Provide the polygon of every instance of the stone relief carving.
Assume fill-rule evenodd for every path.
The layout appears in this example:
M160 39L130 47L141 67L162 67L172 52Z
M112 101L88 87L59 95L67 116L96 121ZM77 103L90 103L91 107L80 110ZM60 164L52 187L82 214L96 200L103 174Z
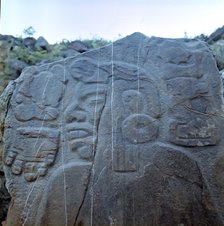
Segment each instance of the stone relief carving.
M15 117L20 121L27 121L33 119L44 120L53 120L57 118L59 114L58 110L58 106L62 97L63 93L63 85L66 81L62 81L62 74L63 72L61 68L58 68L58 71L61 72L61 78L55 78L55 75L51 72L42 72L38 74L34 77L30 77L26 78L18 90L18 94L15 100L17 105L15 108ZM55 70L57 69L52 69Z
M171 123L170 124L170 140L176 144L186 146L199 146L216 145L218 144L220 135L218 130L217 123L213 120L208 119L205 117L198 117L194 119L189 119L185 121L175 121Z
M50 64L26 69L19 79L15 81L15 87L6 112L4 135L4 163L8 189L12 197L12 203L9 210L7 222L8 226L52 225L56 226L67 225L87 226L124 225L146 226L157 225L224 225L223 202L218 200L218 193L223 201L222 182L222 163L215 158L221 154L223 142L221 131L224 127L222 103L223 104L219 75L211 54L203 43L196 41L176 40L147 37L138 33L103 48L85 53L75 58L70 58Z
M180 72L178 77L170 77L165 79L166 84L168 92L172 99L172 104L170 108L172 114L171 118L174 119L170 121L169 130L170 138L170 142L180 145L193 147L194 146L200 146L217 145L220 139L220 134L215 117L215 107L214 103L216 102L212 94L211 87L206 81L206 77L203 75L205 74L200 67L198 68L190 64L189 75L185 74L185 69ZM196 54L196 63L199 57L202 61L203 56ZM179 65L175 68L179 73L178 68L184 67ZM185 62L191 61L189 57L185 59ZM194 72L196 74L202 74L199 76L194 76Z
M93 152L96 140L96 133L99 120L102 109L105 103L106 95L107 90L105 84L87 83L79 83L77 86L77 92L76 98L65 110L66 134L71 151L78 151L81 158L86 159L92 159L94 153Z
M112 116L112 127L114 135L113 144L112 156L113 162L113 170L117 172L130 172L137 171L139 166L138 159L138 151L137 145L143 143L149 143L155 141L158 135L159 129L159 125L158 116L160 113L159 94L156 85L147 73L139 69L137 71L134 65L133 70L128 73L133 76L132 81L125 80L123 69L128 66L124 65L119 67L118 70L121 69L117 75L115 70L115 93L121 93L121 99L120 95L116 95L113 106L114 112ZM115 63L115 68L118 66ZM143 79L148 77L148 79ZM139 76L135 75L139 74Z
M33 181L37 179L37 177L46 175L48 167L52 165L56 157L57 152L59 147L59 131L47 128L37 128L26 127L24 128L18 128L16 133L17 139L21 141L17 144L13 144L9 147L5 157L5 164L11 167L13 174L18 175L24 173L24 176L27 181Z

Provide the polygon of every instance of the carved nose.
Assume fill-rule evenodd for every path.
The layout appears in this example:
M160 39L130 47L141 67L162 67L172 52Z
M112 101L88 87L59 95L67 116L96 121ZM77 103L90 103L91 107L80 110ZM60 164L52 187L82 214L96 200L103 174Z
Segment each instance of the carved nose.
M66 121L69 122L84 122L86 120L86 116L85 112L81 111L74 111L76 112L72 112L66 116Z

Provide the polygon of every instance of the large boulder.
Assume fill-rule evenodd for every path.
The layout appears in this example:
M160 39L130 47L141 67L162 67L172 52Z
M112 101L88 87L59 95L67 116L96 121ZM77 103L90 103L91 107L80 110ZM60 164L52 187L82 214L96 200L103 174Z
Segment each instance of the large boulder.
M134 225L138 226L183 225L224 225L224 185L222 160L224 140L223 134L224 124L222 84L215 60L206 43L197 40L149 38L140 33L136 33L109 45L71 58L44 65L26 68L16 81L13 93L9 93L3 126L4 151L3 156L7 187L12 199L7 218L7 226L46 226L74 225L78 226Z
M210 44L211 44L219 40L224 39L224 26L221 27L217 29L208 37L206 41Z

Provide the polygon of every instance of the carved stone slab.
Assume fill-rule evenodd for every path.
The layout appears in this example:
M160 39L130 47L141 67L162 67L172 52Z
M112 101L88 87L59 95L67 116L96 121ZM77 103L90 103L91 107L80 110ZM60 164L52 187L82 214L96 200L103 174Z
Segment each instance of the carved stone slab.
M7 226L75 226L125 226L224 225L224 168L223 155L224 137L222 133L224 128L223 111L222 86L219 74L212 54L205 43L196 40L149 38L139 33L134 34L102 48L87 52L76 57L40 66L27 68L15 82L13 94L9 93L4 125L4 167L8 189L12 198L7 220Z

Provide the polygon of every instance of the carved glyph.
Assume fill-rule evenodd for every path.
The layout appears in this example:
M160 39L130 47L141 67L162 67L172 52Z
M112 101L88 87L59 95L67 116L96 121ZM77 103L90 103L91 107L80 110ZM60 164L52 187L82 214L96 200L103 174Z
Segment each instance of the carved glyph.
M141 34L136 33L110 45L50 64L27 68L15 82L4 99L7 100L7 109L2 112L4 123L3 135L4 145L3 157L8 189L12 198L7 221L7 226L55 225L79 226L132 225L138 226L165 225L224 225L223 165L222 161L224 140L221 132L224 128L223 114L222 85L212 54L205 44L196 40L149 38Z

